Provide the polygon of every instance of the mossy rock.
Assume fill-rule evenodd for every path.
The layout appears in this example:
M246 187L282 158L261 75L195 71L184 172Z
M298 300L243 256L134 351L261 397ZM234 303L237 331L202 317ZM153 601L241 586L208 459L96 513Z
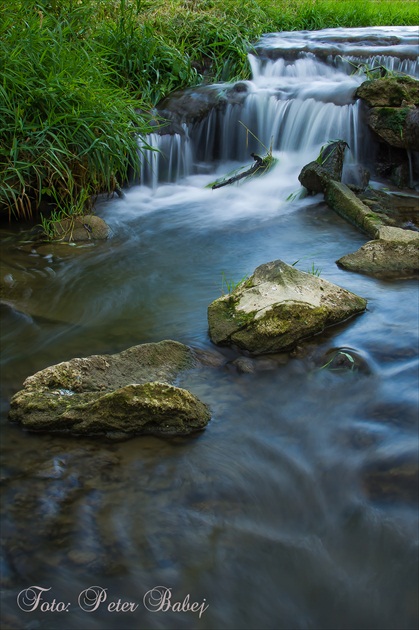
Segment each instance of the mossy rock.
M200 352L173 341L167 340L159 343L142 344L113 355L96 355L84 358L76 358L47 368L27 378L22 389L12 397L9 419L32 431L44 431L82 435L130 436L143 434L164 435L184 435L204 428L211 417L207 406L185 389L176 386L172 383L184 372L208 362L205 358L201 359Z
M405 230L399 228L385 226L378 231L378 239L370 241L354 252L344 256L337 261L338 265L348 270L368 274L410 276L419 272L419 233L415 231Z
M374 237L378 229L387 222L388 218L373 211L369 206L362 202L348 186L339 182L330 181L326 188L325 199L328 205L335 211L344 218L372 237Z
M392 107L376 107L370 111L368 123L371 129L387 144L393 147L414 150L419 150L419 144L418 139L419 133L418 129L419 125L418 117L416 108L412 110L408 107L402 107L398 108Z
M412 105L419 106L419 81L411 77L387 77L378 79L366 81L359 86L356 92L356 96L362 99L371 107L400 107L404 105Z
M366 300L329 282L311 274L302 272L278 260L259 266L248 280L233 291L231 295L223 296L210 304L208 308L209 333L212 341L220 345L233 345L254 355L280 352L291 349L304 339L322 331L327 327L337 323L365 310Z
M103 219L94 215L86 215L82 216L78 216L65 218L53 225L54 234L54 238L66 242L79 242L95 240L106 240L110 234L110 229Z

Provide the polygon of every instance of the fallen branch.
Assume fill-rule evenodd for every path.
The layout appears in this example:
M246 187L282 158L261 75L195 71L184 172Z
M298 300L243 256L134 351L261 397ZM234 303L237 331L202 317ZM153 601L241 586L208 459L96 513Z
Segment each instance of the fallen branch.
M255 164L245 171L233 176L228 179L220 180L215 182L211 187L214 190L222 187L228 185L232 184L240 180L245 178L263 174L269 170L270 170L277 160L273 158L271 153L269 153L263 158L258 155L251 153L251 155L255 161Z

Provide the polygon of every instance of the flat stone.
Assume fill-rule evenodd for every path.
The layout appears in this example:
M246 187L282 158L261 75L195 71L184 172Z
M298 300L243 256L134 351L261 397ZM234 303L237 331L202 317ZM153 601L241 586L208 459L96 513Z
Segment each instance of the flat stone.
M386 226L381 228L378 233L380 239L369 241L355 252L344 256L337 261L338 265L351 271L372 274L398 273L404 275L410 275L419 271L419 233Z
M400 228L388 226L384 226L379 229L377 235L378 239L384 241L388 242L401 243L419 243L419 232L411 230L405 230Z

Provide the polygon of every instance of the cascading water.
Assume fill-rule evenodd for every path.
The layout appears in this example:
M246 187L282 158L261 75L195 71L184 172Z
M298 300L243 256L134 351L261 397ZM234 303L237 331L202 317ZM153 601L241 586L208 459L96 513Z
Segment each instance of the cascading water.
M257 45L255 52L249 55L252 79L240 85L247 90L247 96L242 103L227 103L223 109L215 108L203 121L184 127L184 134L162 135L154 134L147 141L161 153L160 157L153 156L143 167L142 182L155 187L158 182L176 181L181 177L202 171L203 166L213 162L246 161L252 151L261 153L269 146L284 159L290 151L301 153L301 164L316 157L316 152L323 143L336 139L346 140L350 148L346 160L361 161L368 159L371 136L360 113L360 102L354 99L355 90L367 78L368 68L383 68L415 76L419 75L417 55L417 29L409 27L381 28L371 29L328 29L323 31L298 33L290 32L265 36ZM228 88L221 84L211 87L221 94Z

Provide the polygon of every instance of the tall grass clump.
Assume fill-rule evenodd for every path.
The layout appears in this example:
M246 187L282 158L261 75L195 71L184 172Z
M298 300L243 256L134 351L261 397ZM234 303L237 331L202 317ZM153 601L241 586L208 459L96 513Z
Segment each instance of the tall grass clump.
M83 34L77 15L58 16L38 9L4 16L0 28L0 206L19 219L31 219L44 198L55 202L69 214L84 212L92 196L101 192L110 192L127 177L130 170L139 167L137 133L145 134L150 129L147 120L136 113L134 107L137 103L116 85Z

